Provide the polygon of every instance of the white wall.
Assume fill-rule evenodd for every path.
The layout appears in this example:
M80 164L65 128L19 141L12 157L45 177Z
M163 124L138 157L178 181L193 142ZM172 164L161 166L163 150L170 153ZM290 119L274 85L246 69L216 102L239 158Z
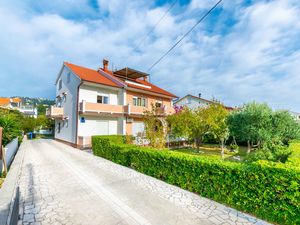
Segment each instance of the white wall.
M121 95L121 90L115 90L108 88L103 87L99 85L100 86L93 86L84 84L82 85L81 86L79 92L79 102L83 102L81 101L84 100L87 102L93 103L97 103L97 95L100 94L108 95L109 99L109 104L114 105L118 105L122 103L120 98L124 98Z
M56 96L60 95L61 97L63 92L67 92L66 98L61 102L62 106L64 109L64 116L68 116L68 120L63 121L61 120L55 120L55 138L69 142L74 143L76 143L77 139L76 132L76 124L77 120L76 116L77 110L76 105L77 107L77 90L80 83L80 79L74 74L65 66L64 66L59 79L62 79L62 88L59 90L58 88L59 82L57 82L56 89ZM59 133L58 132L58 123L61 123L61 129ZM69 83L67 77L69 72L71 72L70 80Z
M17 151L19 146L18 145L18 138L15 138L4 147L5 151L6 159L7 168L8 167L10 166L15 155ZM0 162L0 174L2 171L3 163L1 159Z
M199 99L194 98L190 96L188 96L184 98L177 102L175 105L180 106L185 106L191 109L197 109L199 107L204 107L208 105L208 103L206 101Z

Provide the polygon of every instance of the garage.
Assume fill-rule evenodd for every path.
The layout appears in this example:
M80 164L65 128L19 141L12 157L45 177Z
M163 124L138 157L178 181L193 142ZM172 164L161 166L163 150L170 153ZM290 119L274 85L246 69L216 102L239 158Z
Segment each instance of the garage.
M117 119L109 119L90 118L86 118L85 116L84 121L82 118L79 124L78 136L84 136L103 135L113 135L117 134L118 128L118 123Z

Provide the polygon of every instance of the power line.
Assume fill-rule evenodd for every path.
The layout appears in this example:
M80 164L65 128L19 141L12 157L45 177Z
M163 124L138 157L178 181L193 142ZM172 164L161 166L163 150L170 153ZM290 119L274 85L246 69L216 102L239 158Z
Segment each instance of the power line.
M146 39L155 29L167 15L176 4L178 1L179 0L175 0L165 12L162 16L148 32L149 33L146 33L138 44L134 47L133 51L137 51ZM127 57L123 57L125 58L127 59L127 60L126 60L122 60L122 62L128 62L126 61L128 60Z
M219 0L215 5L200 18L193 27L186 32L170 49L164 54L154 63L149 67L148 71L149 71L155 66L166 56L183 40L188 34L192 32L192 30L208 16L222 1L223 0Z
M172 8L174 7L178 0L175 0L172 4L164 14L156 23L143 38L139 43L134 50L137 50L140 46L145 40L155 29L159 24L165 17Z

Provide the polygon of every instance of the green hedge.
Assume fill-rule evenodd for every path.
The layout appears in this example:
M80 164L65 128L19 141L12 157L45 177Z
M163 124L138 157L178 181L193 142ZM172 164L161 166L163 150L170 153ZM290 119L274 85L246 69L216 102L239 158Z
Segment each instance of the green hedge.
M103 157L119 164L133 168L143 173L160 179L190 191L212 199L243 211L253 214L258 217L269 221L281 224L300 224L300 170L292 165L276 163L271 163L263 161L254 163L245 164L225 161L190 155L165 150L159 151L154 149L124 144L124 136L94 136L92 139L93 151L95 155Z

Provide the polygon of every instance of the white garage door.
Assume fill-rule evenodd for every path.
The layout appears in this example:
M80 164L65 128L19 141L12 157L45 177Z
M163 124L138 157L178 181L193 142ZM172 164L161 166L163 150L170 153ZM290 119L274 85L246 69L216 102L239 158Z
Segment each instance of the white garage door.
M138 133L143 133L145 129L145 126L143 122L133 122L132 127L132 132L133 136L137 136Z
M91 131L91 134L89 135L108 135L109 133L109 122L107 121L100 120L96 120L93 124Z

